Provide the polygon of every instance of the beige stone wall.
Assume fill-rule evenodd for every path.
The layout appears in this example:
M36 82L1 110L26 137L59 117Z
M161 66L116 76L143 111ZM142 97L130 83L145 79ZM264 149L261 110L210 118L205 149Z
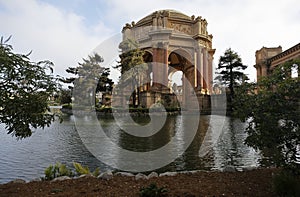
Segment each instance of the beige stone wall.
M275 68L275 67L288 61L291 60L295 59L300 58L300 43L282 52L282 48L281 46L272 48L262 47L260 50L256 51L256 64L253 66L256 68L257 72L257 80L261 79L259 78L267 76L271 70Z

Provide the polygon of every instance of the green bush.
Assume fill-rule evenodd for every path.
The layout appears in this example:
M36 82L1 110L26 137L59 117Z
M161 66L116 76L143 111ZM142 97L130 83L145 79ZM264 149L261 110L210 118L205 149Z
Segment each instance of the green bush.
M45 177L41 179L46 180L52 180L58 177L63 176L67 176L71 177L75 175L72 171L72 170L68 168L65 164L62 164L58 162L54 165L50 165L44 170ZM90 172L88 166L83 166L80 164L76 162L73 162L73 165L75 169L76 175L81 176L79 175L88 174L95 176L95 177L99 176L100 172L100 169L98 168L95 169L94 172Z
M76 162L73 162L73 165L75 169L77 174L80 175L86 174L90 174L96 177L100 175L100 169L98 168L95 169L93 173L91 173L88 166L83 166L80 164Z
M165 187L160 187L162 188L156 187L158 186L154 183L152 183L147 187L142 187L140 190L140 194L139 192L140 197L161 197L166 196L168 191L167 190Z
M45 174L45 180L51 180L58 177L63 176L73 176L73 174L71 170L67 168L65 164L62 164L58 162L53 166L54 165L48 165L50 166L46 168L44 172Z
M300 177L296 175L292 172L285 169L284 169L274 176L273 181L273 185L276 193L280 196L295 197L300 196Z

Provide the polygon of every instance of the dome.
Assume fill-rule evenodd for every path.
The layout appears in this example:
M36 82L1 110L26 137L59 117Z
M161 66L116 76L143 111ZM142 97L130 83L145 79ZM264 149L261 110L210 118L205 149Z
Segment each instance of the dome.
M168 16L169 19L180 20L188 21L192 21L191 17L188 16L178 11L169 9L165 9L167 10L162 10L156 11L138 21L136 24L138 26L149 25L150 22L152 25L152 19L156 17L159 14L163 14L164 16Z

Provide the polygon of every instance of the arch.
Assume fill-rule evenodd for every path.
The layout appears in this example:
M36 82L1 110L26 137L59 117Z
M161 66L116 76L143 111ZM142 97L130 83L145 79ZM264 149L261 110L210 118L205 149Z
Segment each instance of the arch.
M146 63L148 62L152 62L153 60L153 52L150 50L144 50L144 53L143 58Z
M194 65L192 64L193 60L191 55L190 55L188 51L181 48L173 50L169 53L168 62L169 67L168 72L169 79L171 73L175 73L177 70L182 71L183 74L188 81L192 84L196 83L195 82L194 76L192 73L196 72L195 71ZM184 84L184 82L181 83Z
M183 57L191 62L192 62L193 58L192 60L192 56L191 53L187 50L183 48L174 48L173 50L169 51L168 57L169 55L170 57L171 53L175 53Z
M168 65L173 68L177 70L179 70L183 71L187 69L187 66L192 64L191 61L191 57L186 51L182 50L178 49L180 50L173 50L173 51L169 53L168 58Z
M146 50L148 49L144 50L144 52L143 59L146 64L147 62L148 67L147 74L147 78L146 80L148 81L144 88L144 91L148 91L153 84L153 74L152 65L153 59L153 55L151 50Z

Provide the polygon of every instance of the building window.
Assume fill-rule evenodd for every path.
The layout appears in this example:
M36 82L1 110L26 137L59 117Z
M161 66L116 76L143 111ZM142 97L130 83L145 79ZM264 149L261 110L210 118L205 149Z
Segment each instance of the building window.
M298 78L299 74L298 76L299 70L299 66L296 64L295 63L292 67L291 73L291 77L294 78Z

